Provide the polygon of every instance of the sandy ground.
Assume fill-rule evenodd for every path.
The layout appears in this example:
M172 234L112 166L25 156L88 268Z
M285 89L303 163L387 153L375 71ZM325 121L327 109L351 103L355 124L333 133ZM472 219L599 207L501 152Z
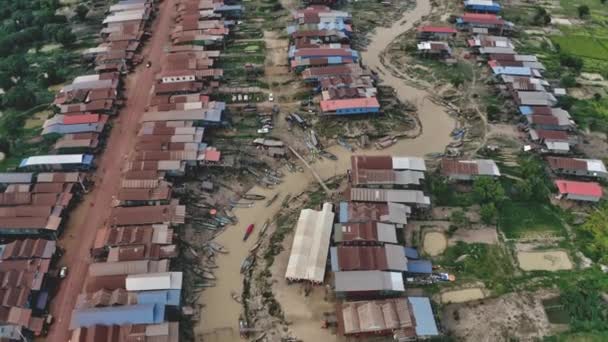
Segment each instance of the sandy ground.
M441 320L449 333L458 340L481 342L493 342L517 340L522 341L532 341L537 340L554 332L557 328L548 322L542 303L545 294L539 293L512 293L496 298L484 299L474 303L450 304L444 307Z
M246 243L242 242L243 229L250 223L255 223L258 228L265 220L274 216L279 209L283 196L290 193L295 195L307 189L314 179L309 171L305 169L305 173L286 173L283 183L271 190L253 189L254 193L262 193L269 197L278 191L282 194L272 207L266 209L261 202L252 208L233 210L241 225L232 227L224 231L216 240L230 250L230 254L222 255L216 260L219 268L214 274L218 277L217 286L206 290L200 298L200 303L204 305L201 322L195 328L195 333L205 337L207 341L214 341L215 331L236 331L238 327L238 318L241 311L240 305L230 299L230 292L234 290L238 292L242 291L242 278L238 271L242 260L246 257L248 249L255 239L249 239ZM382 52L388 43L401 33L411 28L413 22L430 11L430 4L428 0L419 1L415 9L404 14L403 18L390 28L379 29L371 39L372 44L364 54L364 63L376 70L380 70L383 82L394 87L400 99L408 100L418 105L420 118L423 128L423 133L415 139L401 140L390 148L381 151L369 150L358 150L357 154L424 156L429 153L442 152L447 144L452 141L449 135L454 126L454 120L439 106L425 99L428 94L424 91L405 85L401 80L389 74L381 63L378 54ZM323 179L345 173L350 166L350 153L338 145L327 149L340 158L336 162L324 160L315 162L312 166ZM319 330L319 322L309 319L310 325L302 328L303 333L317 334L313 330ZM297 335L307 341L315 341L305 335ZM404 20L408 20L405 25L398 24Z
M470 288L458 290L448 291L441 293L440 298L442 303L446 304L449 303L461 303L475 300L485 298L485 294L482 288Z
M441 254L446 249L447 245L447 240L444 234L440 232L433 231L425 233L423 240L423 249L425 253L431 256L436 256Z
M148 102L151 87L154 83L155 69L141 66L126 79L126 93L128 101L116 119L104 153L96 159L97 170L93 176L96 183L95 187L70 214L64 233L58 243L67 249L60 262L61 265L67 265L70 271L67 277L63 280L58 293L51 302L50 312L56 319L45 341L68 341L71 312L76 303L77 294L82 290L90 261L89 250L93 243L96 230L104 225L110 213L112 197L119 192L121 169L135 142L140 118ZM167 39L172 19L170 10L175 0L167 0L160 4L160 12L151 29L154 34L142 53L157 64L163 53L163 47Z
M558 251L547 251L525 252L521 251L517 253L517 257L520 268L525 271L544 270L549 271L568 270L573 268L573 264L568 255L565 251L556 250Z

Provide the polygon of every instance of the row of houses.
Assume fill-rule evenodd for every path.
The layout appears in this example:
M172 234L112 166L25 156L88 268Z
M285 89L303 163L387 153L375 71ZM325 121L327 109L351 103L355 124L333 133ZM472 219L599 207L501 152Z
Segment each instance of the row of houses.
M352 156L349 174L350 187L344 192L345 201L339 203L336 214L331 203L325 203L320 211L309 209L302 210L296 226L294 239L285 275L287 281L301 281L321 284L326 281L331 284L337 298L336 313L339 334L350 337L367 336L390 336L397 340L403 340L439 336L429 297L404 297L406 280L418 277L433 277L431 261L420 259L416 249L404 246L403 229L410 216L428 209L431 200L421 191L427 168L423 159L411 157L369 156Z
M44 335L53 318L48 313L48 304L60 285L60 280L67 275L67 268L57 266L57 260L62 252L55 240L62 231L69 212L76 203L81 194L88 191L89 182L85 172L94 168L94 154L98 153L108 130L110 118L117 114L122 102L120 93L122 85L121 77L142 60L138 53L147 34L145 29L154 13L154 4L152 0L124 0L110 7L101 32L101 42L98 47L84 51L83 59L91 64L96 73L80 75L58 92L53 103L54 115L43 124L42 135L58 137L50 155L37 155L24 158L19 165L18 172L0 173L0 230L1 246L0 273L4 279L0 291L2 302L0 309L0 340L30 340L35 336ZM165 257L166 240L152 255ZM141 325L132 329L156 329L151 325ZM79 336L71 341L86 341L85 337ZM157 331L157 336L163 336L161 331Z
M112 210L105 226L98 229L91 255L95 262L89 266L84 294L80 295L71 317L72 340L87 341L115 334L127 334L120 340L163 341L180 341L179 320L184 315L182 299L182 272L172 271L171 261L179 254L174 230L185 222L186 208L173 198L173 181L198 166L212 166L221 164L222 156L220 151L204 142L206 130L221 124L225 103L212 100L223 74L222 69L217 68L220 50L241 12L241 6L227 5L220 1L178 0L170 10L175 13L170 43L161 59L147 110L143 115L132 155L126 164ZM162 340L155 336L159 331L163 334Z
M457 27L470 30L475 34L466 42L472 51L486 61L498 85L498 89L503 96L511 99L523 118L526 130L529 135L530 145L525 146L527 151L536 150L545 155L550 169L557 178L554 182L558 192L558 197L581 201L597 202L603 197L603 190L600 184L589 180L607 177L603 161L572 158L563 155L572 154L578 140L575 134L576 124L567 111L558 107L558 97L565 94L565 90L551 87L550 83L543 78L545 67L536 56L518 54L512 41L504 35L510 32L513 26L505 22L492 11L487 10L485 14L465 13L457 23ZM475 31L484 20L488 32ZM492 31L501 35L491 35ZM568 179L559 179L564 176Z
M343 11L333 10L328 7L320 5L314 5L294 12L292 24L286 28L291 40L288 52L289 63L291 70L302 75L303 80L312 86L315 93L320 94L320 111L322 115L345 115L374 114L380 111L374 77L371 73L360 66L361 60L360 53L350 46L353 31L351 14Z

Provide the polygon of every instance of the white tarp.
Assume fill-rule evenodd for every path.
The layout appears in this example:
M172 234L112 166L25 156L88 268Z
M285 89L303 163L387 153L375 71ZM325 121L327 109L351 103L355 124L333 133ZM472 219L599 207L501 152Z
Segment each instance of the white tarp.
M297 223L296 229L285 277L291 280L307 280L319 283L323 283L330 240L334 218L334 214L330 203L324 203L322 211L307 209L302 210Z

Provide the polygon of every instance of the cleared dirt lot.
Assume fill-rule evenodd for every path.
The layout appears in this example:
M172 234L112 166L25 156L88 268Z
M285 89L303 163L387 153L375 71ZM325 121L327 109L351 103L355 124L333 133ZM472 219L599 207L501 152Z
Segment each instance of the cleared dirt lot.
M447 245L447 240L444 234L440 232L434 231L430 231L432 232L428 232L424 235L423 244L423 248L425 253L431 256L436 256L441 254L446 249Z
M520 268L525 271L543 270L547 271L568 270L573 268L573 264L568 255L565 251L558 250L554 251L518 252L517 257Z
M462 303L475 300L481 299L486 297L486 296L482 288L469 288L465 289L450 291L443 292L440 297L442 303Z
M513 293L501 297L460 304L450 304L445 306L442 312L442 321L447 331L459 340L481 342L491 342L515 340L530 341L551 334L555 327L549 323L542 304L542 299L546 297L545 294L535 293Z

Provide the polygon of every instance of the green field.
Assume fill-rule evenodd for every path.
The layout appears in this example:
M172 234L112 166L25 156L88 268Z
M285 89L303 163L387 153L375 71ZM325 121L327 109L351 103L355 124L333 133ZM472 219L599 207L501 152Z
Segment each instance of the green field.
M577 8L582 5L588 6L590 10L592 15L596 15L605 14L608 12L608 6L602 3L598 0L560 0L560 5L565 14L571 16L575 17L578 15Z
M520 203L510 201L503 204L499 210L498 227L503 231L507 238L524 238L531 235L544 235L563 236L565 233L565 228L559 216L549 206L533 202Z
M554 44L559 44L561 48L561 51L574 55L586 58L601 60L608 60L608 39L605 39L582 35L568 35L564 36L552 36L551 39Z
M456 275L457 281L462 282L482 280L487 288L494 290L497 293L503 293L511 290L509 281L513 276L515 270L507 252L502 247L497 245L475 244L467 244L459 241L456 245L447 248L439 260L435 260L435 263L439 264L449 272ZM456 262L457 258L467 255L461 261Z

